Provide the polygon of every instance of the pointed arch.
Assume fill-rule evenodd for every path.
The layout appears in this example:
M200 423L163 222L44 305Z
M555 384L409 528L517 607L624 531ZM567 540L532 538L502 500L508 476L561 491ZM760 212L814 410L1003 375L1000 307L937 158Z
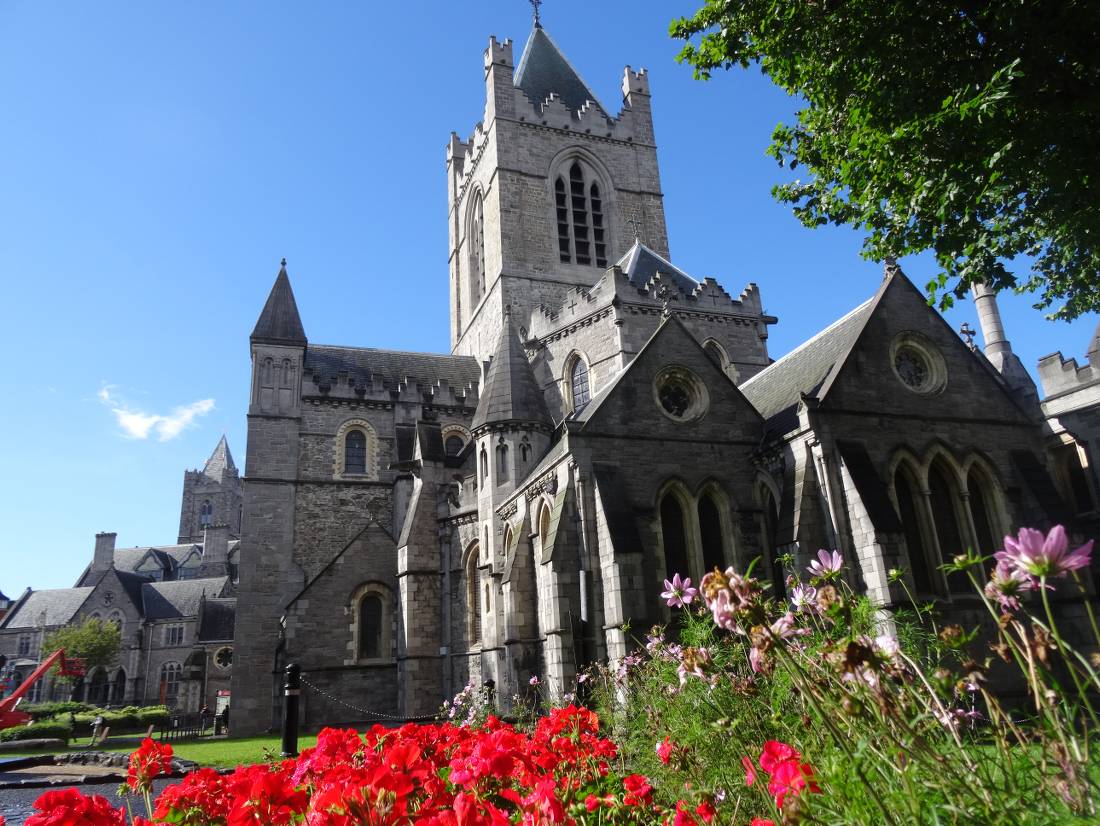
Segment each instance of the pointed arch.
M463 566L465 581L467 643L470 648L481 644L482 615L481 592L481 574L479 566L480 552L478 540L474 540L467 548L464 554Z
M568 355L563 363L562 388L563 408L567 415L583 408L589 401L593 393L589 361L585 354L578 350L574 350Z
M554 220L560 263L607 268L610 251L613 247L608 217L613 213L612 201L614 193L606 167L590 152L580 147L569 147L554 158L548 170L548 178L551 183Z
M765 554L764 560L772 586L773 594L777 599L786 599L786 575L781 562L778 545L779 513L779 492L774 480L762 473L758 473L755 485L756 502L761 511L762 548Z
M671 579L676 573L685 576L697 576L696 566L692 564L692 535L691 526L692 501L682 483L672 482L665 485L658 498L658 509L661 540L666 578Z
M957 464L953 465L943 453L936 451L927 466L929 501L936 542L939 552L938 564L946 563L955 556L966 551L966 543L962 527L960 476L957 471ZM947 573L946 578L948 591L952 593L969 593L971 589L965 573Z
M486 285L485 237L484 226L484 192L479 188L473 193L467 218L468 231L467 235L470 307L475 308L485 293Z
M910 571L916 594L922 596L937 594L941 591L931 561L929 531L924 515L926 510L924 493L925 489L921 481L920 464L908 450L898 450L891 462L890 492L903 529Z
M1004 513L1004 493L998 477L991 464L983 457L975 453L967 457L963 464L963 470L966 483L966 499L970 515L974 541L978 552L984 555L992 554L1000 545L999 538L1007 532L1008 521Z
M698 522L701 559L701 573L703 574L717 568L724 571L732 562L732 527L728 515L730 511L730 500L722 486L716 481L711 480L700 486L696 499L695 511Z
M361 584L352 592L347 609L353 619L351 626L352 639L349 646L354 653L354 662L386 661L392 659L393 593L384 583L369 581Z

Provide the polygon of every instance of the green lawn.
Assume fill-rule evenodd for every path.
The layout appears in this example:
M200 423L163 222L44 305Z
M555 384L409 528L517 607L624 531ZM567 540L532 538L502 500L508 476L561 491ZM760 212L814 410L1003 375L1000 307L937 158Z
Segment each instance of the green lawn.
M176 755L184 759L195 761L201 765L217 768L232 768L239 764L263 762L266 753L278 755L282 741L277 735L264 737L219 739L206 738L198 740L175 742L171 744ZM99 750L113 752L128 752L135 749L139 740L130 735L117 738L111 737ZM57 750L39 750L16 752L0 752L0 759L6 758L52 754ZM316 741L316 735L303 734L299 739L299 750L314 745ZM74 752L87 750L87 743L71 744L67 751Z

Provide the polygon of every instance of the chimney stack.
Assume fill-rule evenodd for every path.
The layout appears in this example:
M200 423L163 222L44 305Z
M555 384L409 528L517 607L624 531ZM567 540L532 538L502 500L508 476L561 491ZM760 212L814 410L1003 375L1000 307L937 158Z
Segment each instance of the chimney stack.
M91 570L100 573L105 572L113 567L115 545L117 534L113 532L102 532L96 534L94 551Z
M204 534L202 560L199 577L219 577L228 575L228 549L230 533L228 524L213 524L206 527Z

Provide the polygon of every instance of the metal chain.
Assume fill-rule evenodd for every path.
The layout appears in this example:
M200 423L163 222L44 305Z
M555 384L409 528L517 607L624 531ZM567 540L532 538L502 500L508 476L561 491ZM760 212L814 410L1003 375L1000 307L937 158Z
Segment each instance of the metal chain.
M439 715L411 716L396 716L363 708L350 703L313 684L301 676L301 684L334 702L344 706L358 713L373 717L396 721L414 722L439 720Z

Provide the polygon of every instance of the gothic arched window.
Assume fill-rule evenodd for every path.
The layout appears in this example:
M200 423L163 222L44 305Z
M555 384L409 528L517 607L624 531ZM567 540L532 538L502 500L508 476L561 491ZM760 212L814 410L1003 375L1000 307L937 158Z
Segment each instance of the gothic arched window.
M670 492L665 495L660 505L661 528L665 559L666 577L671 580L674 574L685 576L690 573L687 549L686 526L685 515L679 498Z
M922 509L918 484L912 472L904 465L900 465L895 473L894 488L900 517L909 557L909 564L916 592L920 595L930 595L939 590L934 587L932 573L929 568L923 530L920 521L920 514Z
M209 500L205 500L202 505L200 511L200 522L201 526L206 527L212 523L213 509L211 502Z
M946 563L966 550L959 525L957 505L959 498L955 484L948 470L940 461L935 461L929 469L928 480L933 521L940 550L941 560ZM971 589L968 577L962 572L947 573L948 590L953 593L969 593Z
M569 376L570 394L573 411L580 410L590 399L589 368L583 357L577 356L572 365Z
M497 464L497 484L509 479L508 457L508 445L502 442L496 446Z
M360 430L349 430L345 437L345 445L344 472L351 474L364 474L366 470L366 435Z
M468 645L472 647L480 643L481 639L481 613L480 572L478 567L479 553L479 548L476 544L468 551L465 575L466 579L467 627Z
M525 435L519 446L520 454L520 460L524 463L528 463L530 456L531 446Z
M485 447L483 446L480 452L480 462L481 476L483 480L487 480L489 472L488 456Z
M377 659L383 656L382 648L383 614L383 604L381 596L377 593L367 593L360 601L358 607L358 655L360 659Z
M485 253L484 230L484 208L482 192L478 191L475 195L471 213L471 223L469 237L471 306L475 306L485 291Z
M607 240L603 201L600 188L594 174L578 161L572 161L567 174L558 174L554 185L560 262L607 267Z
M700 499L698 505L698 514L703 556L704 571L708 572L716 568L723 571L726 567L725 560L723 530L719 510L712 496L707 492Z

